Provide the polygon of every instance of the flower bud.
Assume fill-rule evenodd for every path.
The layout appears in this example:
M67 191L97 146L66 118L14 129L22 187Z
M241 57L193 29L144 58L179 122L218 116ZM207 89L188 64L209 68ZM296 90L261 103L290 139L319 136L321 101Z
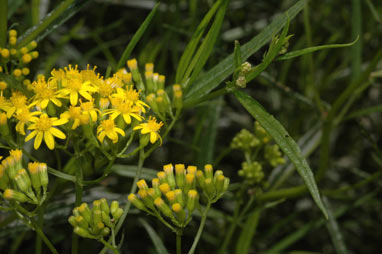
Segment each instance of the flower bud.
M181 205L182 204L176 203L172 205L172 209L176 214L179 222L182 223L185 221L186 217L185 211L184 210Z
M216 180L215 184L217 195L219 195L223 193L225 179L224 175L220 175L216 177Z
M22 192L26 193L30 191L31 186L31 182L29 177L25 169L20 169L14 179L18 187Z
M190 173L188 173L187 175L186 173L185 182L184 189L184 193L188 193L189 190L193 188L194 188L195 184L194 183L195 175Z
M30 201L23 193L10 189L6 189L3 194L3 197L8 200L13 200L21 202L25 202Z
M158 83L157 86L158 90L160 89L164 89L165 80L165 76L163 75L159 75L158 79Z
M102 210L101 207L101 201L99 200L94 200L93 203L93 210Z
M75 227L74 230L75 233L80 236L84 238L96 239L95 238L95 237L90 234L87 229L80 227Z
M138 191L138 195L142 198L143 202L145 205L146 206L152 209L153 207L153 199L152 197L148 195L147 191L143 189L142 189Z
M155 191L155 195L158 196L162 195L161 194L161 192L159 188L160 182L159 178L153 178L152 181L152 186Z
M176 201L176 196L174 191L168 191L165 195L170 204L174 204Z
M93 220L92 219L92 214L87 204L88 203L82 203L78 208L78 210L83 218L89 223L87 224L92 224Z
M147 190L148 188L148 186L145 180L143 179L142 179L138 181L137 184L137 185L139 189L143 189Z
M114 223L115 223L119 220L123 213L123 209L122 208L118 208L114 214L112 214L113 216Z
M192 213L196 206L198 202L198 192L195 190L190 190L188 193L187 205L187 209L189 212L189 214L193 214Z
M167 183L167 178L165 172L161 171L157 173L158 179L159 179L161 184L166 183Z
M172 164L168 164L163 166L163 171L165 172L167 179L167 181L169 185L172 188L170 189L174 189L176 185L176 184L173 171L173 166Z
M104 236L104 237L109 235L110 233L110 229L108 227L104 227L101 232L102 236Z
M40 192L41 183L40 178L38 166L39 164L38 162L34 162L32 163L28 163L28 169L31 179L32 185L35 191L38 193Z
M185 168L184 164L176 164L175 167L176 179L176 183L179 188L183 188L185 181Z
M174 218L174 217L171 210L168 206L163 200L163 199L159 197L155 199L154 203L156 207L158 207L159 210L166 216L172 219Z
M174 192L176 197L176 201L182 205L182 206L184 205L183 194L182 190L181 189L178 189L174 190Z
M200 187L200 188L205 189L205 180L203 172L201 170L197 170L196 174L197 182Z
M78 226L76 222L75 216L71 216L68 218L68 222L74 227L77 227Z
M93 224L96 225L99 223L102 223L103 225L102 220L102 210L93 210Z
M145 206L142 201L137 198L135 194L129 194L128 199L134 206L141 210L146 210Z
M212 178L207 178L207 180L206 178L204 182L205 184L205 188L204 190L210 198L213 198L215 196L216 192L215 187L213 183Z
M187 168L187 173L192 174L196 174L197 168L198 167L189 165Z
M164 183L165 184L161 184L159 187L160 191L164 194L165 194L171 190L170 185L168 183Z
M113 224L112 224L110 216L103 211L101 213L102 217L102 221L105 225L109 227L113 227Z
M103 198L100 200L101 204L101 210L103 211L107 214L109 214L110 211L108 203L106 199L104 198Z
M82 228L87 229L88 227L88 222L80 215L81 216L76 216L75 219L77 225Z
M100 221L96 223L95 222L92 228L92 233L95 235L99 235L100 233L102 234L101 232L105 227L104 223L103 223Z
M213 168L211 164L206 164L204 168L205 177L208 178L212 178L213 176Z
M41 185L45 188L47 187L49 180L47 166L45 163L40 163L39 166L39 173Z

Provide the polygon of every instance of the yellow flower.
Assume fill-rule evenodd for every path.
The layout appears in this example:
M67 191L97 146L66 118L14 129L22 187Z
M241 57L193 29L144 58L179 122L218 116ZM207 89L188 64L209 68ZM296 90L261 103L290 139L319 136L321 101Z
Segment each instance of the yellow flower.
M16 112L27 106L27 97L22 93L18 91L14 91L10 99L10 104L6 111L7 111L7 117L9 118Z
M161 127L163 126L163 122L161 122L157 123L155 117L149 117L149 119L147 123L142 123L135 127L134 126L134 130L138 130L141 129L141 134L150 134L150 142L153 143L154 143L159 139L162 144L162 140L158 132Z
M64 118L69 120L69 119L73 120L73 123L71 129L73 130L77 128L83 121L84 123L84 118L88 118L88 116L82 113L81 107L70 106L69 109L60 115L60 118Z
M140 91L135 90L132 86L127 86L127 89L117 88L117 93L112 95L114 97L116 97L124 99L124 100L133 102L134 104L135 105L140 108L140 110L144 113L146 112L145 107L149 108L149 106L147 104L140 100L139 95Z
M27 107L23 107L17 112L15 117L18 121L18 123L16 125L16 131L23 135L26 135L25 132L24 128L25 124L26 124L31 121L35 121L38 119L34 116L40 115L42 113L39 111L30 112L30 111Z
M140 110L136 105L135 107L131 101L126 101L120 98L111 98L111 101L114 108L112 109L105 110L105 114L111 114L110 117L113 120L120 115L122 115L124 120L126 124L130 124L131 122L131 117L133 117L139 121L142 121L143 117L139 115L140 111Z
M99 109L95 108L94 105L94 101L93 99L87 102L82 102L81 100L81 108L84 114L88 115L93 122L96 122L97 120L97 112L99 112Z
M98 89L92 85L90 81L87 81L83 82L82 79L68 79L66 83L65 85L64 83L64 88L60 90L60 94L61 96L65 96L69 95L71 105L76 105L78 101L78 96L80 95L84 97L86 99L90 101L92 98L91 93L96 92Z
M97 128L97 137L101 143L102 143L106 135L113 143L117 143L118 141L118 133L123 136L125 136L125 134L123 130L115 126L115 124L113 120L109 118L110 119L103 120Z
M58 129L53 126L57 126L62 125L68 122L68 119L64 118L60 119L54 117L50 119L47 114L43 114L38 118L32 119L30 121L34 123L28 127L29 130L33 130L25 139L26 143L30 140L35 137L34 146L35 151L40 147L43 137L47 147L51 150L53 150L55 144L53 135L54 136L60 139L65 139L66 137L64 133Z
M35 80L32 84L33 89L35 94L34 98L34 102L38 105L43 109L44 109L48 106L49 102L50 102L54 103L57 107L61 107L62 105L61 101L57 98L60 98L56 90L56 87L53 82L51 83L45 81L45 77L44 76L40 76L36 82Z

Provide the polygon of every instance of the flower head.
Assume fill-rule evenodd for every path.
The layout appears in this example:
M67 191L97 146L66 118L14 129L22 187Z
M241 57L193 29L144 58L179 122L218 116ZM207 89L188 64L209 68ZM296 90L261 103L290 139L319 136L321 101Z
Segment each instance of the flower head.
M149 117L149 119L147 123L142 123L135 127L134 126L134 130L141 130L141 134L150 134L150 142L153 143L154 143L159 139L162 144L162 140L158 132L159 132L159 129L163 126L163 122L161 122L157 123L155 117Z
M43 114L38 118L34 118L29 121L34 122L28 128L29 130L33 130L25 139L26 142L30 140L35 137L34 145L34 149L38 149L40 147L43 137L47 147L51 150L53 150L55 144L53 135L54 136L60 139L64 139L66 138L65 134L54 126L64 125L69 120L65 118L59 119L54 117L50 119L47 114Z
M125 136L125 134L123 130L117 127L116 126L113 120L109 118L110 119L108 119L101 121L101 122L97 129L97 137L101 143L102 143L106 135L113 143L117 143L118 141L118 133L123 136Z

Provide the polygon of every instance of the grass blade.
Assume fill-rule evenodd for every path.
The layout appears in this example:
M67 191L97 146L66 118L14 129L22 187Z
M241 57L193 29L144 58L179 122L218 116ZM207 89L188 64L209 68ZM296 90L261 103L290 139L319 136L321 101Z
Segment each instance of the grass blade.
M0 12L0 48L4 47L6 42L7 34L7 26L8 0L0 0L0 7L1 5Z
M303 157L297 144L290 136L283 126L271 115L265 111L263 107L256 101L248 95L239 90L234 92L235 96L239 101L246 109L266 130L274 139L277 144L279 145L282 150L289 158L296 168L301 177L302 177L316 204L319 207L326 218L328 217L327 212L323 203L322 202L312 171L304 157Z
M157 11L158 7L160 3L157 3L136 32L129 43L126 47L118 63L117 68L118 69L124 66L132 51L146 30L152 19Z
M353 42L342 44L332 44L310 47L303 49L290 52L287 53L281 56L276 59L278 61L285 60L300 56L302 55L311 53L316 51L321 50L332 48L337 48L353 46L358 40L359 38L357 35L357 37Z
M228 4L228 0L225 0L223 4L220 7L217 13L214 21L210 29L202 43L197 52L193 58L186 72L182 81L182 84L185 84L187 82L186 88L189 88L190 86L199 74L203 68L212 52L213 48L218 37L220 29L222 25ZM190 79L187 81L188 77Z
M249 253L249 249L258 224L262 209L261 208L257 208L250 214L244 225L245 225L240 235L236 245L236 254L244 254Z
M137 166L130 165L126 165L116 164L112 166L112 170L111 171L121 176L130 178L134 178L136 174L137 168ZM141 177L141 179L150 180L153 178L157 177L156 176L157 171L152 169L146 168L142 168Z
M161 254L167 254L169 253L165 247L161 239L153 228L144 220L140 218L139 221L143 226L149 235L155 247L156 251L156 253Z
M324 197L323 199L328 211L329 220L327 221L326 226L328 230L330 235L337 254L345 254L347 253L347 249L343 240L342 234L339 228L339 226L333 213L329 202L327 198Z
M186 47L182 56L179 62L176 74L176 83L180 83L183 79L186 71L191 61L191 59L202 36L208 24L216 12L221 3L221 1L217 1L208 12L198 26L192 37L190 41Z
M233 73L234 54L231 54L210 70L197 79L195 81L188 91L185 96L186 99L185 104L190 103L206 95L220 84ZM272 37L284 27L287 22L287 15L291 21L303 8L306 3L306 0L300 0L287 10L286 15L281 15L275 19L272 23L262 30L260 34L256 36L247 43L241 47L241 56L243 61L247 60L252 55L268 42Z

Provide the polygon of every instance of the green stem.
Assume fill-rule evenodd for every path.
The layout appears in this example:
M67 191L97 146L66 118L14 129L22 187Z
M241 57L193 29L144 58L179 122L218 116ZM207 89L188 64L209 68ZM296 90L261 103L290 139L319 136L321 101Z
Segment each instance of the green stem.
M83 176L81 160L81 156L79 156L78 148L75 147L75 150L76 156L80 161L80 166L76 171L75 193L75 199L76 197L75 204L77 206L81 205L83 190ZM78 254L78 250L79 240L78 236L73 231L72 238L72 254Z
M110 244L106 241L101 238L100 241L101 242L105 245L105 248L109 248L111 250L116 254L120 254L119 253L118 249L117 249Z
M32 19L32 23L33 25L37 25L38 21L39 22L40 17L39 13L40 14L39 10L40 4L40 0L32 0L31 11Z
M40 235L38 234L36 235L35 252L37 254L41 254L42 252L42 240ZM41 207L38 211L38 220L37 222L40 228L44 227L43 226L43 207Z
M175 253L179 254L183 253L181 251L181 239L182 235L181 233L177 233L176 236L176 248L177 252Z
M231 238L234 232L239 221L239 217L240 203L238 200L235 205L234 216L233 214L233 219L223 241L223 244L220 249L219 253L224 253L224 252L228 246L231 240Z
M7 25L8 7L8 0L0 0L0 7L1 5L0 12L0 47L4 47L6 43L7 31Z
M188 108L195 107L195 105L197 105L203 102L211 100L217 97L219 97L228 93L230 92L225 88L222 88L218 90L204 96L198 99L190 100L185 102L184 104L184 108Z
M133 184L131 188L129 193L135 193L135 192L137 188L136 184L141 174L143 165L145 158L145 153L143 148L142 150L140 150L138 166L137 165L137 170L136 174L134 178ZM119 234L118 233L122 226L127 216L129 210L131 206L131 202L127 202L124 208L124 211L118 223L115 228L115 234ZM101 250L100 254L106 253L107 248L106 247Z
M211 205L211 202L209 201L203 213L200 225L191 248L188 253L189 254L194 254L196 248L199 241L204 228L205 223L207 216L209 210Z
M17 47L20 48L26 45L31 41L37 37L37 35L44 31L47 27L59 17L74 1L75 0L65 0L52 12L44 18L40 25L39 25L18 43ZM8 0L3 0L1 1L5 2ZM5 18L7 17L5 14Z
M31 218L30 219L34 228L36 232L41 238L47 246L51 252L51 253L58 254L58 252L53 245L45 235L41 229L35 221Z

